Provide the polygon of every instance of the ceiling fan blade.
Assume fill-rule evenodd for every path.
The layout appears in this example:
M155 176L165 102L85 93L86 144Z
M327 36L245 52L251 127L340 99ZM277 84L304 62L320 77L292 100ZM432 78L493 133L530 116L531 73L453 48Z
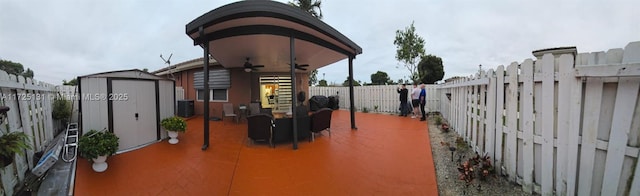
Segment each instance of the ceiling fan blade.
M264 65L253 65L253 67L258 68L264 67Z
M304 67L308 67L310 65L306 64L301 64L303 65L298 65L296 66Z
M305 71L308 70L306 68L298 67L294 67L297 69Z

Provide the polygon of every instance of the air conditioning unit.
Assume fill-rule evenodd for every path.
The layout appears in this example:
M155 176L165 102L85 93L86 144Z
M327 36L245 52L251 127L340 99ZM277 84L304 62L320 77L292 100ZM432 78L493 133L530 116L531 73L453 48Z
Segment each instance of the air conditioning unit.
M177 107L178 105L177 111L177 115L181 117L190 117L194 115L194 101L192 100L178 100L178 102Z

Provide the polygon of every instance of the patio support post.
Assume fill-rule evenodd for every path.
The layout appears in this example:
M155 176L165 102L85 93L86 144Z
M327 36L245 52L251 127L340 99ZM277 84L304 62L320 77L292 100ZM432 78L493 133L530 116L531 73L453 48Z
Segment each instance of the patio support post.
M209 147L209 103L210 97L209 90L210 92L209 85L209 42L205 41L203 44L204 53L203 54L204 62L203 66L203 70L204 92L205 90L204 97L204 123L203 128L204 135L203 137L204 143L201 149L204 151ZM204 33L202 25L199 29L200 36L203 37Z
M349 86L350 106L350 111L351 127L353 130L357 130L357 128L355 122L355 111L354 96L353 77L353 61L354 57L353 56L349 56L349 61L348 59L349 67L348 65L349 73Z
M290 37L290 51L291 79L292 97L291 95L292 103L291 107L292 115L292 126L293 134L293 148L294 150L298 149L298 142L297 115L296 108L297 104L296 89L296 82L295 69L296 71L295 62L295 40L292 34Z

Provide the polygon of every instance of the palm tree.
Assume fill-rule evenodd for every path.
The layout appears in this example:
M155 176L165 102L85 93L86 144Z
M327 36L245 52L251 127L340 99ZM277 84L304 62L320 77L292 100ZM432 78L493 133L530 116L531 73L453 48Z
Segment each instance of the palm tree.
M300 8L302 10L309 13L313 16L319 19L322 19L323 15L322 14L321 5L321 1L319 0L295 0L289 2L289 5Z
M319 0L293 0L295 1L290 1L288 4L295 7L299 8L304 11L309 13L313 16L319 19L322 19L321 1ZM317 70L313 70L310 74L309 86L310 86L314 85L317 79L316 80Z

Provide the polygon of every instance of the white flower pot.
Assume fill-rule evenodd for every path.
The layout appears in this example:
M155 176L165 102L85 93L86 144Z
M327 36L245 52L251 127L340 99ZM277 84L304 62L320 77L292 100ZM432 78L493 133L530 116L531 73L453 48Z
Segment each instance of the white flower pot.
M95 172L103 172L108 168L108 164L106 162L107 156L100 156L98 157L91 160L93 160L93 164L92 167Z
M172 131L168 131L168 134L171 139L169 141L170 144L176 144L180 141L176 138L178 137L178 132Z

